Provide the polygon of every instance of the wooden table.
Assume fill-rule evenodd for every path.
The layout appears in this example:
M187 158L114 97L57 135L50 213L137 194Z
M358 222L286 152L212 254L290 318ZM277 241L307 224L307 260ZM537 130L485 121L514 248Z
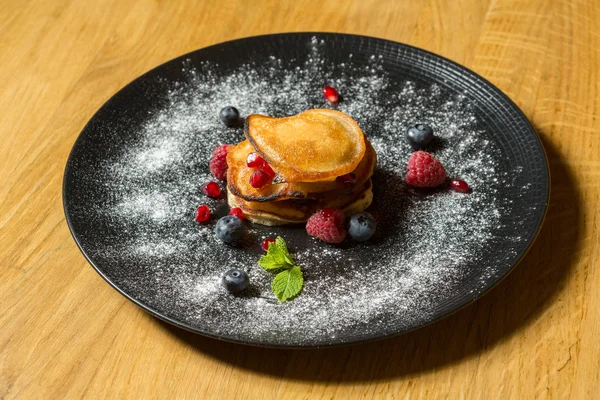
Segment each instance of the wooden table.
M600 394L600 254L598 250L600 218L600 2L592 0L323 1L197 1L113 0L82 1L0 0L0 308L0 399L109 398L290 399L415 398L484 399L550 398L597 399ZM116 292L89 266L71 238L63 215L61 199L62 175L68 153L81 129L100 106L125 84L162 62L201 47L244 36L287 31L337 31L383 37L425 48L468 66L501 88L521 107L539 131L548 153L552 178L552 198L544 228L527 257L509 277L479 301L440 322L404 336L364 345L316 351L289 351L255 348L215 341L181 331L151 317Z

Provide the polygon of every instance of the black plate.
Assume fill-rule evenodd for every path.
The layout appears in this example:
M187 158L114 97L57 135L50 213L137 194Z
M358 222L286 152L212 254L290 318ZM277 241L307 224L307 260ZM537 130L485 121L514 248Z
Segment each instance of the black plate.
M547 207L549 179L545 152L532 126L514 103L490 83L463 67L431 53L399 43L360 36L323 33L293 33L246 38L205 48L172 60L139 77L112 97L91 119L75 143L66 166L63 197L67 220L76 242L90 263L112 286L143 309L172 324L212 337L250 344L283 347L319 347L366 341L406 332L443 317L478 298L509 272L526 253L541 225ZM207 163L213 148L222 142L234 143L244 139L241 130L224 128L217 116L222 105L236 105L244 115L259 112L283 117L313 107L333 107L322 99L322 84L334 84L343 96L338 108L356 118L380 156L373 180L375 201L370 209L380 215L377 235L365 245L348 240L341 246L331 246L309 238L301 227L271 228L248 224L249 236L241 248L224 246L212 235L212 225L199 225L192 219L195 206L208 203L217 217L228 212L225 200L205 199L198 187L210 178ZM428 149L444 163L449 175L467 180L474 191L466 195L447 190L417 191L403 184L404 169L411 150L402 136L408 125L417 122L431 123L439 137ZM270 292L271 276L256 265L263 236L283 235L304 271L306 283L303 293L291 302L278 304ZM253 285L243 296L232 297L218 284L220 275L233 266L248 270Z

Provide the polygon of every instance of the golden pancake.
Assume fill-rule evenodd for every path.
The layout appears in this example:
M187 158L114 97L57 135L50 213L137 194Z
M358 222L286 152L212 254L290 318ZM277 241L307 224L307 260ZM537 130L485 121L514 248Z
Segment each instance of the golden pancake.
M277 118L256 114L247 117L245 135L257 151L277 173L277 182L310 182L332 180L355 170L365 153L366 149L364 134L356 122L350 117L342 112L326 109L312 109L290 117Z
M289 199L314 199L347 194L353 190L355 186L359 186L368 180L372 176L376 160L376 154L370 143L365 138L366 151L364 156L353 173L356 177L356 184L350 186L338 181L308 182L290 182L275 184L270 184L258 189L251 186L249 182L253 169L246 166L246 157L255 150L248 140L244 141L235 146L229 146L227 160L228 165L227 180L227 189L235 195L249 201L279 201Z
M365 210L371 204L373 196L372 189L372 185L369 180L351 194L320 200L287 200L275 202L250 202L236 196L228 191L228 202L231 207L237 207L241 208L247 218L252 222L273 226L278 225L304 223L314 213L320 209L332 207L341 209L348 215Z

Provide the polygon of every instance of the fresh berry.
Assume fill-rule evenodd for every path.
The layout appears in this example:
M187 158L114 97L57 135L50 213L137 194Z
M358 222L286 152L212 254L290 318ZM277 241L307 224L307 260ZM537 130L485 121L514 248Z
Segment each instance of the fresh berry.
M276 240L273 238L267 237L262 241L261 246L264 251L267 251L270 243L274 243Z
M260 170L256 170L251 174L250 179L250 185L255 188L262 188L267 184L273 179L269 175L264 172Z
M345 226L345 218L344 214L341 210L333 208L328 208L319 211L312 215L308 220L306 226L306 230L308 234L328 243L340 243L346 238L347 232Z
M227 291L233 294L243 292L249 285L249 279L248 274L244 271L240 269L231 269L223 275L222 282L223 286L227 289Z
M330 86L325 86L323 89L323 94L326 100L332 103L337 103L339 99L339 95L337 90L334 88Z
M357 241L366 241L370 239L375 233L376 229L376 221L374 217L370 214L365 212L360 212L351 216L349 224L348 234L349 234L351 238Z
M204 194L211 198L216 198L220 197L221 193L221 189L218 183L212 181L202 185L201 189Z
M254 152L251 153L247 155L247 166L251 168L258 168L262 167L262 166L265 161L258 153Z
M409 127L406 132L406 139L411 146L416 150L420 150L424 148L432 141L434 137L434 133L432 128L429 125L420 123Z
M352 185L356 184L357 180L356 175L353 173L349 173L344 175L336 177L336 181L340 182L346 185Z
M271 177L271 178L275 176L275 173L268 163L257 153L253 152L247 156L247 167L258 169L264 172Z
M412 154L408 162L406 181L409 185L422 188L426 188L435 187L443 183L446 177L446 172L443 165L435 157L428 153L423 151L418 151Z
M220 110L219 116L222 122L228 127L238 127L242 124L242 120L239 112L236 108L231 106L227 106Z
M466 182L462 180L456 179L452 179L449 183L451 189L457 192L464 193L469 193L470 189L470 188Z
M216 147L214 151L211 159L209 163L210 171L217 179L222 180L226 180L226 176L228 167L226 159L228 144L223 144L223 145Z
M274 171L266 161L264 161L262 166L259 169L267 174L271 179L275 176L275 172Z
M228 215L234 216L240 219L240 220L244 220L245 218L245 216L241 208L235 207L236 208L232 208L229 212Z
M204 223L208 221L209 221L211 216L209 207L206 205L201 205L196 209L195 214L195 220L200 223Z
M244 232L244 225L240 219L234 216L226 216L219 219L216 224L215 229L215 233L218 238L224 242L232 244L238 242L242 239Z

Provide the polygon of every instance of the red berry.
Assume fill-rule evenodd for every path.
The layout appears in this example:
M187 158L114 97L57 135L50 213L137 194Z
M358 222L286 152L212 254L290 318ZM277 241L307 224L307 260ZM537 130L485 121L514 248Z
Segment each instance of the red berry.
M254 152L247 155L247 167L258 169L264 172L271 177L271 178L275 176L275 173L267 162L266 162L258 153Z
M218 198L221 194L221 189L218 183L212 181L205 184L201 187L202 192L206 195L211 198Z
M217 179L222 180L226 180L226 175L228 167L226 159L227 153L228 144L224 144L217 147L213 152L212 158L209 163L209 167L211 172Z
M257 153L253 152L247 155L247 166L251 168L260 168L263 164L265 162L263 158Z
M262 165L259 169L266 173L271 179L275 176L275 172L273 170L267 162L263 160L263 164Z
M255 188L261 188L270 182L272 178L267 174L264 172L260 170L255 170L250 177L250 185Z
M406 181L409 185L422 188L436 187L443 183L446 177L446 172L442 164L432 155L424 151L418 151L412 154L408 162Z
M270 243L274 243L276 240L273 238L268 238L270 237L263 239L261 246L264 251L267 251Z
M210 210L207 205L200 205L197 209L195 213L195 220L200 223L204 223L210 220L211 215L210 214Z
M339 99L339 95L336 89L330 86L325 86L323 89L323 94L327 101L331 102L332 103L337 103Z
M306 226L306 230L308 234L328 243L340 243L346 238L347 234L345 226L345 215L341 210L333 208L329 208L318 211L308 219Z
M469 193L470 189L468 185L465 181L457 179L452 179L449 184L451 189L457 192L464 193Z
M346 185L352 185L356 184L357 180L356 176L354 173L350 173L340 176L339 175L336 179L336 181L340 182Z
M229 215L235 216L241 220L245 220L245 216L242 211L241 208L235 207L230 210L228 214Z

